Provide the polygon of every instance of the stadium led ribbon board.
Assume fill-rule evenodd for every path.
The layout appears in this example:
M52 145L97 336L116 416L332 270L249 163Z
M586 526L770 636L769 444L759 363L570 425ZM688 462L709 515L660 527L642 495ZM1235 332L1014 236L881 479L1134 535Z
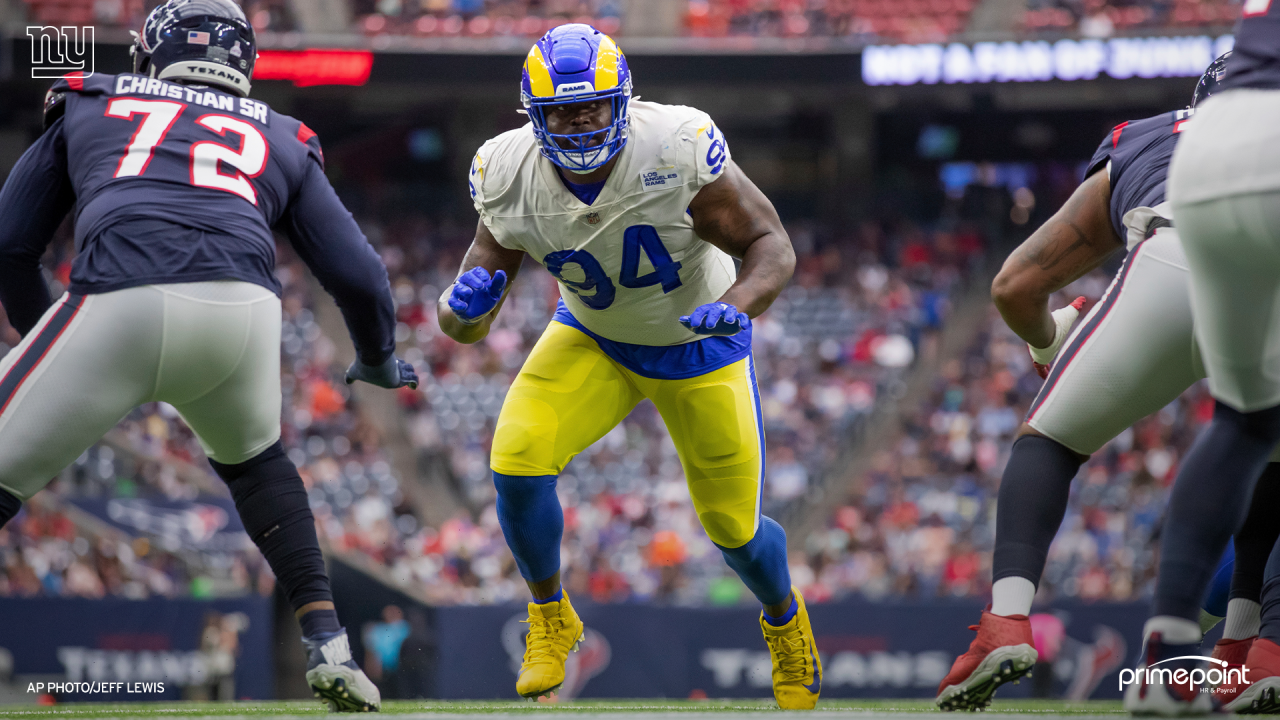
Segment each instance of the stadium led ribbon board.
M326 49L286 50L264 50L259 51L254 76L257 80L289 80L299 87L308 87L320 85L364 85L368 80L374 60L373 52L365 50L330 50Z
M1208 36L1155 37L1045 41L1001 42L867 46L862 54L862 78L867 85L895 85L1092 80L1104 75L1119 79L1177 77L1198 77L1215 58L1233 47L1233 35L1224 35L1215 39Z

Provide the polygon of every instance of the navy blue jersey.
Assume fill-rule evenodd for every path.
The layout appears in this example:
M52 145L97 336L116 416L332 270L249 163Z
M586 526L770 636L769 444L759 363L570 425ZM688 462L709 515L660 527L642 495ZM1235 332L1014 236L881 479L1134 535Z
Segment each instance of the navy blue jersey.
M1220 83L1219 90L1240 87L1272 89L1280 89L1280 0L1246 0L1243 4L1243 15L1235 29L1235 40L1232 56L1228 59L1224 77Z
M1140 120L1124 122L1114 128L1101 143L1090 161L1086 176L1103 169L1110 161L1110 213L1113 227L1120 238L1125 238L1128 234L1122 218L1131 210L1140 207L1153 207L1164 201L1167 172L1183 122L1194 114L1192 109L1183 109Z
M316 134L298 120L272 111L266 104L210 88L182 85L131 74L68 76L55 83L46 102L46 131L15 166L0 194L0 297L13 325L22 332L33 326L50 301L37 263L67 209L73 210L77 253L72 265L70 291L79 294L107 292L141 285L238 279L281 292L274 274L275 252L272 227L282 231L341 307L362 360L372 365L384 361L394 350L394 309L384 266L334 192L323 172L323 156Z

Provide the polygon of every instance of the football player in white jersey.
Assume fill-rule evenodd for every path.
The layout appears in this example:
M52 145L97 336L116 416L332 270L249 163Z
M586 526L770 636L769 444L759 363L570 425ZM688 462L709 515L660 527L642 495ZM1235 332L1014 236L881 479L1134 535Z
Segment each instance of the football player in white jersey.
M1166 525L1178 531L1162 533L1153 612L1144 629L1145 653L1137 671L1145 698L1158 698L1157 705L1125 702L1128 710L1150 714L1187 715L1213 709L1194 686L1166 685L1147 668L1198 647L1196 610L1213 573L1214 561L1241 522L1247 501L1280 439L1280 231L1280 14L1280 1L1246 0L1234 32L1235 44L1217 91L1188 124L1170 164L1167 194L1186 256L1196 337L1215 402L1213 418L1182 461L1170 495ZM1264 570L1259 633L1246 658L1249 685L1227 710L1275 713L1280 704L1280 553L1273 552ZM1161 667L1181 670L1176 662Z
M468 344L483 339L527 253L558 278L562 297L556 316L531 352L503 403L490 458L502 531L530 588L529 633L516 691L527 697L549 694L564 681L564 661L585 627L561 587L559 554L564 520L555 490L556 478L572 458L616 426L643 398L653 400L673 437L700 521L727 561L764 606L760 622L773 662L773 690L781 708L812 709L819 695L822 669L802 596L790 586L784 530L760 511L764 464L764 438L751 351L751 318L765 311L789 280L796 262L790 241L771 203L735 165L717 125L701 110L631 100L631 77L625 58L612 39L587 25L570 23L550 31L530 50L524 68L521 98L531 123L485 142L472 163L468 181L481 220L456 282L442 297L437 310L442 330Z

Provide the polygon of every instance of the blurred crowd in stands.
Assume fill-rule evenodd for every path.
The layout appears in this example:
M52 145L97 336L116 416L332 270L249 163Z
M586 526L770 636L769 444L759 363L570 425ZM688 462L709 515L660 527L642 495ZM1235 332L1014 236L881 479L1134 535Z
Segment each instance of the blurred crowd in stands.
M388 33L424 36L523 36L535 38L557 25L569 22L589 23L610 35L622 31L623 0L351 0L351 10L359 29L368 34Z
M21 513L0 530L0 597L58 596L91 598L116 597L141 600L150 597L214 597L255 592L269 597L274 588L274 577L256 550L221 552L165 545L163 537L134 536L108 528L66 500L72 495L62 495L66 488L54 485L51 493L60 494L54 503L46 492L40 502L28 502ZM71 516L83 519L78 525Z
M964 31L977 0L687 0L675 31L693 37L830 37L872 42L881 39L915 42L939 42ZM346 0L353 31L369 35L389 34L428 37L540 36L553 26L567 22L589 22L607 33L626 35L627 0ZM1094 38L1134 29L1162 27L1228 27L1240 16L1240 0L1162 0L1154 3L1131 0L1027 0L1020 27L1032 33L1078 32ZM138 28L146 12L160 0L24 0L30 20L51 25L87 25ZM288 32L306 29L291 0L241 0L250 21L258 31Z
M890 230L868 223L857 235L803 256L794 282L769 312L754 321L754 351L767 439L766 512L776 512L807 491L810 479L825 470L857 423L864 421L880 394L899 381L918 352L930 353L955 288L983 247L975 231L927 233L908 223ZM422 453L444 455L470 514L420 532L381 557L403 581L420 582L438 602L492 602L521 599L526 593L497 525L488 455L502 396L553 312L558 294L552 276L533 266L521 274L486 341L469 346L457 344L438 331L433 305L456 274L459 245L447 240L448 230L419 221L384 230L380 242L400 300L401 336L414 342L405 358L428 366L422 394L406 394L410 438ZM557 482L567 511L563 561L569 591L602 601L654 599L694 603L739 596L741 589L697 523L675 450L656 410L646 401L621 425L576 458ZM792 227L800 245L815 246L812 227Z
M136 30L140 28L147 13L163 0L21 0L27 7L28 19L41 24L59 26L63 25L111 27ZM241 4L246 14L256 29L285 31L297 28L289 0L235 0Z
M765 2L750 2L746 0L689 0L686 13L687 34L698 37L749 36L780 37L842 37L870 41L881 38L920 42L941 40L964 30L970 13L977 4L977 0L914 0L904 3L881 0L775 0Z
M1194 27L1229 28L1241 15L1241 0L1161 0L1157 2L1138 2L1134 0L1029 0L1022 21L1023 28L1028 31L1051 33L1078 32L1087 37L1108 37L1114 34L1144 28L1190 28Z
M991 310L963 352L940 356L939 340L954 306L985 257L988 243L979 227L952 216L928 227L905 220L862 223L839 234L807 221L788 225L799 258L795 279L770 310L754 322L754 352L767 440L764 512L785 519L830 487L853 488L821 498L833 510L826 525L790 540L793 579L814 602L858 595L869 598L982 595L989 584L996 488L1015 431L1040 385L1023 345ZM481 604L523 600L527 594L497 523L488 459L496 417L507 389L554 310L558 289L551 275L531 264L521 273L487 339L474 345L457 344L439 332L435 302L453 278L474 226L410 213L391 220L355 196L359 221L387 265L397 307L399 352L418 367L423 386L386 396L402 433L392 440L340 378L350 346L336 313L286 243L279 247L278 275L283 287L282 438L308 489L320 538L331 552L362 557L392 583L415 588L436 604ZM197 441L169 405L153 404L140 408L54 480L49 490L0 532L0 595L207 596L272 592L274 578L247 539L215 541L234 513L223 485L211 472ZM599 602L648 601L693 605L750 602L750 597L698 525L675 450L656 410L646 400L620 426L575 458L557 483L566 518L562 558L569 593ZM1115 440L1085 465L1073 491L1070 513L1050 556L1044 592L1091 599L1139 597L1154 573L1153 539L1176 465L1212 405L1199 387ZM874 411L905 392L910 371L922 361L942 363L922 401L902 409L902 421L860 466L841 452L855 446ZM457 511L428 523L404 471L445 489ZM135 519L185 513L210 531L200 538L173 538ZM70 244L62 242L45 258L55 292L68 282ZM1110 278L1098 271L1067 291L1097 301ZM416 463L395 465L390 457L395 443L408 447ZM16 344L17 333L3 325L0 342Z
M439 333L434 302L453 277L470 229L420 217L390 225L362 221L388 266L398 307L402 354L422 370L423 387L397 393L409 441L422 458L438 457L463 509L438 527L425 527L384 455L384 441L341 382L336 343L349 340L324 334L315 313L316 292L301 263L282 244L277 272L285 289L282 341L283 439L309 490L320 536L331 550L361 553L387 569L396 582L417 585L440 603L491 603L522 598L525 592L498 527L487 460L494 425L505 391L555 308L556 284L541 268L526 268L486 341L466 347ZM768 444L765 512L783 513L831 463L883 394L897 388L918 355L935 353L937 335L955 292L983 252L982 238L971 227L932 233L906 222L891 226L866 223L851 238L826 238L807 224L790 228L802 254L795 281L773 308L755 322L755 356ZM564 562L570 591L602 601L652 599L686 603L737 602L744 591L699 528L673 446L654 407L646 402L616 429L573 461L558 485L567 512ZM207 507L226 492L210 472L195 438L167 404L151 404L132 413L104 442L91 449L51 485L52 495L71 506L86 498L157 498L186 507ZM99 571L99 584L111 595L269 592L272 578L255 550L241 547L154 549L146 562L127 550L115 553L147 590L123 589ZM91 531L62 538L29 509L6 532L2 593L29 593L12 578L37 576L46 594L77 594L76 585L57 581L77 567L64 547L99 547ZM55 563L31 559L57 541L66 558ZM52 258L54 284L66 281L67 257ZM6 327L5 342L17 342L16 334Z
M962 352L939 353L948 318L989 257L991 226L982 192L997 200L997 222L1034 228L1028 207L1027 172L1002 175L993 169L947 189L948 212L926 225L899 217L836 227L801 220L787 225L799 259L794 279L770 310L755 320L753 348L767 441L764 513L786 520L817 500L832 511L823 527L790 538L792 577L811 600L982 595L989 582L996 488L1015 431L1040 385L1023 344L992 314ZM553 313L559 291L551 275L530 263L521 274L486 340L461 346L440 333L434 310L474 233L474 220L386 209L369 198L386 196L385 187L349 182L339 188L387 267L397 308L399 353L418 368L422 386L380 395L394 414L394 436L341 378L351 349L337 312L286 243L278 249L277 274L282 285L282 439L307 488L319 536L327 549L373 567L385 578L445 605L523 601L528 595L498 526L488 460L495 422L507 389ZM67 469L0 534L0 595L209 596L273 592L274 578L246 537L222 530L235 522L227 491L206 462L199 444L171 406L153 403L138 409ZM699 527L673 444L655 409L646 400L622 424L572 461L557 483L566 518L562 560L569 593L599 602L647 601L693 605L749 603L750 596ZM1083 469L1046 573L1045 592L1084 598L1132 598L1146 593L1155 565L1152 541L1177 463L1212 406L1198 387L1099 451ZM873 414L904 394L911 371L925 361L942 363L924 400L904 409L905 420L862 463L850 455ZM55 294L68 284L71 243L63 237L44 259ZM456 510L428 520L421 492L428 485L452 498ZM1098 300L1110 278L1099 271L1068 291ZM194 537L155 532L177 515L207 531ZM1037 188L1042 213L1060 204L1066 194ZM20 341L13 329L0 323L0 353ZM1069 192L1079 172L1044 173ZM826 492L832 476L852 492Z
M926 401L908 410L896 440L873 455L872 466L833 515L828 527L809 536L802 557L793 560L793 580L812 598L831 598L856 593L872 598L891 596L969 596L989 590L997 488L1016 431L1042 383L1032 367L1024 343L1010 332L992 308L981 332L963 355L945 361ZM1156 570L1155 540L1176 468L1200 426L1210 419L1213 403L1202 383L1159 412L1139 422L1100 450L1084 465L1072 488L1068 514L1052 548L1041 589L1042 596L1125 600L1149 595ZM1098 300L1111 278L1095 272L1059 295Z

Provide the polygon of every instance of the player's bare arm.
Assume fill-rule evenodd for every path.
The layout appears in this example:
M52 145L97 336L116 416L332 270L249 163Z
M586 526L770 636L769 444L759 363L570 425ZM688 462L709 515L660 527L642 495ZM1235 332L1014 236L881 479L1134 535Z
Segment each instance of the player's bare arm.
M722 177L702 188L689 206L697 236L742 261L738 279L718 301L734 306L753 318L764 312L773 302L791 278L795 265L795 255L791 242L773 205L731 159L726 163Z
M475 237L464 258L459 271L459 279L475 268L483 268L490 278L494 278L501 271L505 277L505 286L502 290L502 295L491 310L473 323L464 322L449 304L454 287L447 289L438 302L437 311L439 324L443 332L456 341L467 344L475 343L487 336L492 321L497 315L518 272L525 253L521 251L508 249L501 246L483 221L478 221Z
M1098 266L1110 255L1123 246L1112 227L1109 215L1110 183L1107 171L1099 171L1087 178L1074 192L1062 208L1039 228L1008 257L992 284L992 299L1008 326L1032 347L1045 348L1054 342L1056 328L1047 303L1051 295Z

